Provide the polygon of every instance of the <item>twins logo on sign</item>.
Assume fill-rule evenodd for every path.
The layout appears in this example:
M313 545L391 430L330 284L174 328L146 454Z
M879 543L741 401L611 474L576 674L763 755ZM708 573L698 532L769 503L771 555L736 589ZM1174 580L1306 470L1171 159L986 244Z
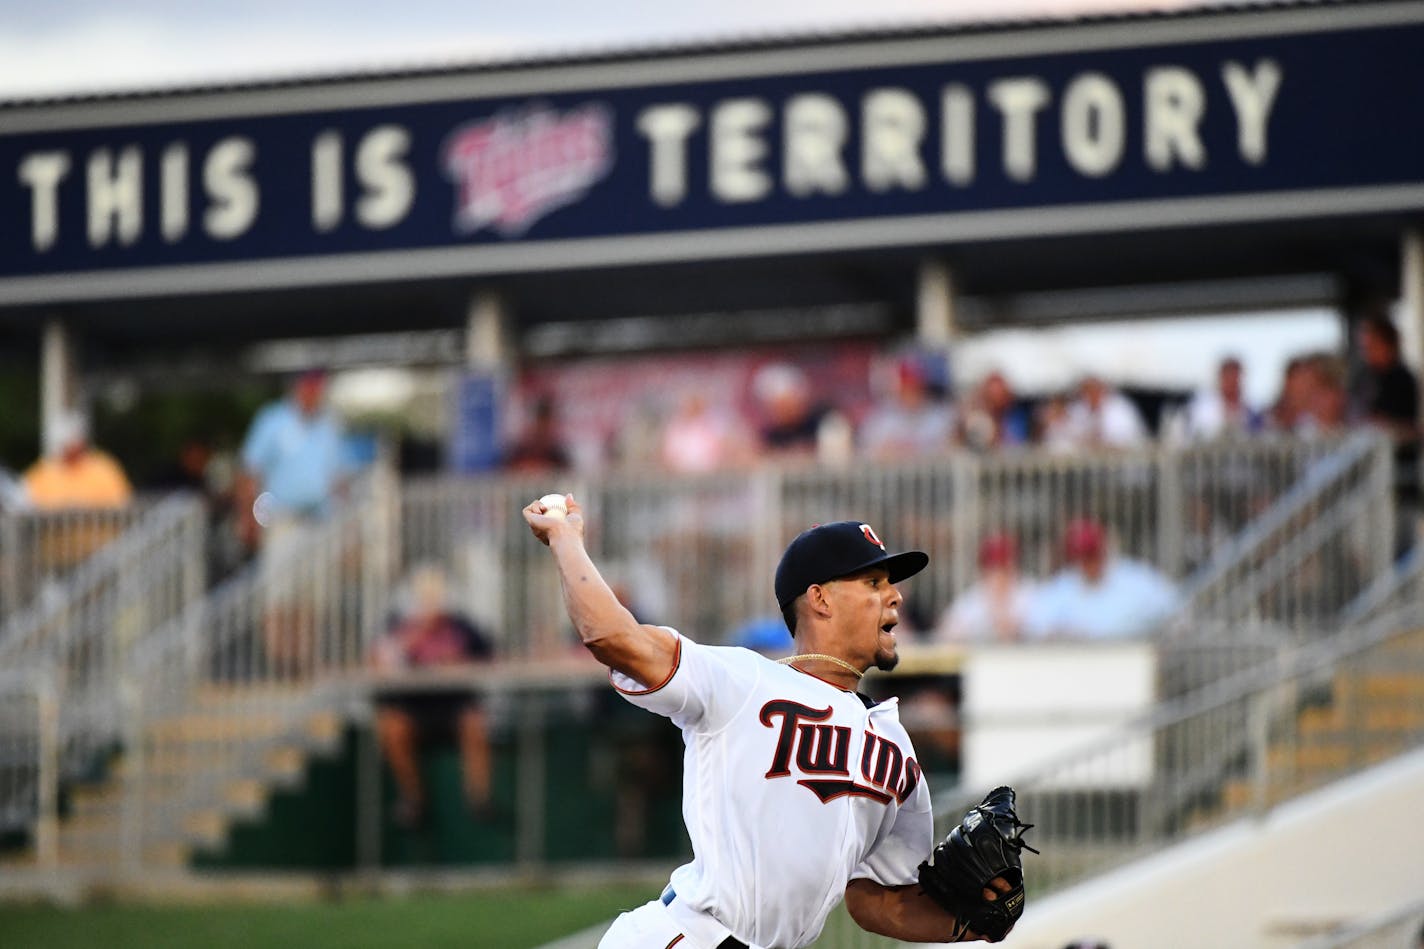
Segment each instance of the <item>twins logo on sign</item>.
M454 228L467 235L489 227L506 237L519 235L552 210L577 201L611 169L613 158L612 112L605 106L592 102L562 113L541 104L502 112L489 119L463 126L450 135L442 149L442 164L457 189Z

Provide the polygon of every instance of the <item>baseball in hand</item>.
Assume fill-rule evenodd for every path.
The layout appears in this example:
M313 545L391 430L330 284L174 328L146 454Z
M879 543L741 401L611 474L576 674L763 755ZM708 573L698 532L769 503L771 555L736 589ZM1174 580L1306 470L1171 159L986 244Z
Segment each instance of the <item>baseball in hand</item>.
M545 515L559 519L563 519L568 514L566 497L562 494L549 494L540 498L539 502L546 508Z

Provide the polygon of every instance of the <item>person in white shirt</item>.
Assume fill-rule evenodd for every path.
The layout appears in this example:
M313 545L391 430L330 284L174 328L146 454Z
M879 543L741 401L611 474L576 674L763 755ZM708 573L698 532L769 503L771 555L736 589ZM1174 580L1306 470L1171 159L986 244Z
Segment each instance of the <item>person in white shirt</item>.
M1116 639L1137 637L1151 634L1175 611L1180 597L1174 584L1156 569L1144 563L1109 555L1105 531L1100 524L1087 518L1070 522L1065 533L1064 546L1069 565L1039 588L1025 623L1027 639L1061 638Z
M1243 371L1241 361L1234 357L1226 357L1218 366L1216 387L1198 389L1185 409L1185 433L1189 439L1204 440L1258 433L1263 427L1263 417L1245 402L1243 388Z
M947 607L935 631L935 639L948 642L1012 642L1021 639L1035 591L1035 584L1021 576L1018 569L1018 548L1013 536L1005 533L995 533L986 536L981 542L978 554L980 577Z
M1103 380L1095 376L1088 376L1080 383L1078 397L1068 407L1062 437L1078 448L1131 448L1145 443L1149 435L1145 421L1133 402L1118 391L1109 388Z
M583 508L569 496L565 517L536 500L522 510L532 532L552 551L569 617L588 650L610 669L611 682L629 702L667 717L682 730L685 745L683 812L695 856L675 871L661 897L619 916L600 941L600 949L797 949L815 942L830 911L843 899L853 920L871 932L911 941L944 942L954 935L957 921L918 887L918 866L934 844L930 795L894 699L877 704L855 691L865 669L892 669L898 660L894 630L903 600L895 584L924 569L929 558L917 550L890 555L870 525L848 520L814 527L791 541L776 571L775 594L797 649L779 663L748 649L702 645L668 627L641 625L614 597L585 550ZM985 899L1009 890L1008 882L996 878Z

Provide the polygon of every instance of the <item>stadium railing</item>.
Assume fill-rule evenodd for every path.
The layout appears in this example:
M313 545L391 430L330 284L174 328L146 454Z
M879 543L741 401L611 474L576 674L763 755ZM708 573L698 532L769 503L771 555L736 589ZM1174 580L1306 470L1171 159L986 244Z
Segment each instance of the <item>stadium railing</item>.
M1417 700L1424 694L1424 602L1404 602L1367 623L1340 631L1336 636L1276 654L1276 659L1165 702L1115 735L1072 750L1025 773L1002 776L1019 790L1020 815L1042 828L1035 841L1044 855L1031 858L1038 887L1053 889L1320 786L1354 770L1396 755L1424 741L1424 709ZM955 788L937 797L936 812L943 831L988 789ZM1142 773L1132 764L1144 758L1152 763L1149 781L1125 782L1121 776Z
M233 817L261 811L271 786L300 778L308 753L339 741L349 682L367 665L369 643L385 624L390 607L393 489L388 473L376 468L354 484L337 510L273 562L255 564L147 633L131 652L126 674L144 687L128 694L123 710L125 758L130 778L123 787L121 852L131 861L170 860L188 844L221 842Z
M55 864L58 805L58 711L53 677L33 670L0 669L0 833L28 832L33 834L38 865L50 869Z
M158 498L143 497L124 507L95 509L31 510L0 511L0 620L28 606L38 597L61 595L65 578L105 546L145 519Z
M178 494L144 508L142 516L131 521L127 530L108 542L26 608L8 615L0 626L0 668L33 671L52 677L59 704L60 774L71 778L101 769L120 739L120 703L125 692L143 687L127 675L128 653L152 630L204 596L206 585L204 558L205 512L199 499Z
M1424 897L1409 903L1341 927L1336 931L1300 942L1295 949L1417 949L1424 931Z
M1334 620L1378 578L1389 575L1394 545L1393 461L1388 442L1371 432L1361 432L1347 439L1328 455L1305 459L1288 491L1258 496L1259 512L1234 536L1216 546L1212 556L1190 580L1181 617L1184 635L1194 620L1238 624L1266 621L1302 631Z
M987 531L1009 530L1020 539L1025 574L1043 574L1056 565L1062 527L1072 517L1093 517L1107 525L1120 553L1155 561L1180 578L1209 563L1218 538L1248 531L1288 502L1318 512L1330 506L1300 501L1333 490L1332 502L1367 509L1383 483L1370 472L1381 451L1369 437L1332 441L1265 440L1205 446L1161 446L1105 455L957 455L874 468L830 469L788 465L699 477L620 472L601 478L420 479L400 487L381 469L354 487L346 504L281 562L241 574L203 598L192 596L190 567L201 564L201 534L154 549L113 545L113 562L132 566L91 621L64 625L62 653L81 663L57 681L62 741L99 749L116 735L124 765L103 821L93 822L89 838L61 836L61 851L86 853L127 871L172 858L186 842L220 843L233 816L260 813L272 785L299 778L307 750L332 745L364 686L368 646L387 621L400 575L416 563L435 560L449 571L463 607L497 634L500 658L539 677L538 666L574 650L549 557L531 538L519 512L524 503L552 490L569 490L591 510L590 550L642 618L673 623L702 641L733 641L740 623L769 613L771 577L785 538L827 516L863 515L895 546L928 550L933 567L908 588L927 620L976 578L975 547ZM1343 518L1308 542L1359 565L1337 591L1348 601L1373 581L1380 559L1368 523ZM1288 516L1264 546L1294 552L1319 519ZM538 819L520 798L521 858L538 861ZM1225 571L1233 583L1272 574L1274 559L1256 556L1247 571ZM1262 638L1260 662L1268 663L1301 637ZM1335 616L1332 606L1311 615L1323 627ZM520 729L520 742L540 743L531 725ZM1267 629L1264 614L1250 628Z
M641 616L677 626L705 642L731 640L741 625L775 612L770 580L786 538L820 520L849 515L864 517L896 548L916 547L930 553L931 567L906 587L910 614L929 627L952 598L976 581L979 540L991 533L1007 532L1017 538L1023 575L1043 578L1062 565L1061 536L1069 519L1088 517L1107 527L1117 553L1155 564L1182 584L1186 604L1174 633L1177 639L1212 639L1211 629L1247 621L1294 629L1330 628L1343 607L1390 568L1391 505L1389 444L1376 434L1360 433L1343 440L1262 439L1095 454L1012 453L989 456L957 454L935 459L850 469L779 466L693 478L625 471L597 479L551 476L537 483L524 479L419 479L404 486L400 522L400 563L434 560L446 566L464 593L461 605L497 633L505 656L539 655L569 644L561 604L546 594L555 580L549 559L531 542L518 512L523 503L552 489L572 491L591 513L590 551Z

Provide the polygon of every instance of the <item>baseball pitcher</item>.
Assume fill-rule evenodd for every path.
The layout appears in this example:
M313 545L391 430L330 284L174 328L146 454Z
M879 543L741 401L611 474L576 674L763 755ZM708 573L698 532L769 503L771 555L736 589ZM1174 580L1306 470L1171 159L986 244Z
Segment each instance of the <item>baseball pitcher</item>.
M814 942L831 910L844 898L852 918L864 929L904 940L934 942L1003 938L1023 909L1022 840L1011 789L997 789L935 848L930 795L894 698L877 704L856 690L868 668L892 669L898 660L895 635L902 599L896 585L926 567L929 558L919 550L891 554L868 523L845 521L813 527L792 540L776 569L775 593L798 650L779 664L747 649L701 645L668 627L640 625L615 597L585 551L583 509L571 496L539 499L522 510L526 521L555 558L567 612L587 649L610 670L611 683L629 702L670 719L681 729L685 743L683 811L695 857L676 870L659 898L619 916L599 943L602 949L794 949Z

